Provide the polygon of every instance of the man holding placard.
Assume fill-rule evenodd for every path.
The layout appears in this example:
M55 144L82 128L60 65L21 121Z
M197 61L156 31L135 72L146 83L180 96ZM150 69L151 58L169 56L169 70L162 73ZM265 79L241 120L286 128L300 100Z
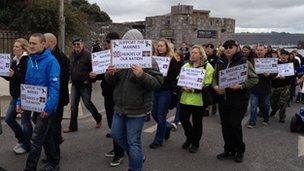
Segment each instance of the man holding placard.
M108 126L111 130L114 111L114 103L113 96L114 86L109 84L105 79L105 74L98 74L94 73L94 68L93 71L90 73L90 77L93 79L101 80L101 84L102 94L104 97L104 105L106 113L107 120ZM105 157L113 158L111 162L110 161L110 166L115 167L119 165L122 161L124 157L124 150L118 145L116 141L113 140L113 149L105 154ZM117 32L111 32L106 35L105 46L104 48L108 51L110 51L111 47L111 40L117 40L121 38ZM112 134L107 134L106 136L110 138ZM97 52L102 52L100 48ZM110 57L111 59L111 55L110 53ZM107 64L110 65L110 64L111 63ZM111 60L110 58L109 61Z
M45 150L49 155L49 163L43 167L47 170L55 169L58 167L56 163L59 163L59 157L54 152L54 143L52 127L54 117L57 107L59 98L60 76L60 68L58 63L54 56L51 53L49 49L46 49L46 40L44 35L40 33L36 33L31 35L29 40L30 48L30 57L25 78L25 84L21 86L21 104L18 100L16 108L17 112L21 112L24 107L22 106L33 107L35 125L32 137L32 144L31 149L26 162L26 166L24 170L28 171L37 170L37 166L40 156L42 148L43 143L45 143ZM43 108L39 108L43 105L35 105L43 103L45 104ZM40 91L45 96L38 96ZM26 97L31 94L31 98ZM33 96L37 93L37 97ZM24 112L30 112L29 110Z
M220 58L216 66L213 83L213 87L219 96L219 113L221 118L222 130L223 138L225 143L224 148L224 152L216 156L218 160L234 159L236 163L237 162L242 162L243 160L245 149L245 144L243 141L242 126L241 124L244 116L247 110L248 103L249 99L249 90L253 87L258 83L258 78L251 63L242 55L240 51L239 44L234 40L228 40L222 45L225 49L224 56ZM226 84L221 85L222 81ZM246 76L244 80L243 78L244 74Z
M161 87L163 80L162 74L160 73L156 62L153 62L151 68L144 69L138 64L133 64L130 69L125 69L117 70L114 66L110 66L105 76L106 81L114 87L113 99L115 104L113 109L115 110L112 123L111 134L113 139L122 147L129 157L129 165L128 163L129 170L143 170L143 163L144 159L141 138L143 126L147 113L151 111L152 107L152 93ZM132 29L125 33L122 39L130 41L134 40L134 42L141 41L143 38L142 34L136 29ZM152 51L152 47L148 50ZM111 45L114 46L115 42Z
M279 112L279 120L282 124L283 123L285 122L286 114L285 114L289 99L290 99L290 88L292 77L294 73L293 63L289 63L289 52L283 49L280 52L280 59L278 67L278 74L272 82L272 83L271 106L272 110L270 114L271 117L275 116L278 110Z
M276 58L266 58L267 48L266 46L259 44L258 44L255 49L257 57L254 61L255 69L256 73L258 74L259 80L258 84L253 87L250 94L250 119L247 125L247 128L254 128L257 122L257 108L259 107L261 113L263 117L263 119L262 124L266 126L267 125L268 125L269 118L270 102L271 86L271 82L273 78L277 75L278 70L277 65L278 67L278 59Z

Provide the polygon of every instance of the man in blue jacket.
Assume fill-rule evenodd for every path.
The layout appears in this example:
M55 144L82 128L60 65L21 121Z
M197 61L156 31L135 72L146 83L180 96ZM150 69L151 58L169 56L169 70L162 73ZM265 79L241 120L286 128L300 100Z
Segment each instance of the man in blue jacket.
M50 155L49 162L42 170L56 170L59 157L55 155L54 150L54 142L51 127L57 106L59 97L60 77L60 68L58 63L54 56L52 55L50 50L45 48L46 46L46 40L43 34L39 33L36 33L31 36L29 40L30 46L30 57L26 74L25 80L25 84L30 85L47 87L48 94L44 111L40 113L34 112L34 116L36 125L34 129L33 134L31 139L32 143L31 149L27 159L26 164L25 170L28 171L37 170L37 164L40 157L42 146L45 142L45 151ZM20 112L21 111L20 102L18 100L16 110Z

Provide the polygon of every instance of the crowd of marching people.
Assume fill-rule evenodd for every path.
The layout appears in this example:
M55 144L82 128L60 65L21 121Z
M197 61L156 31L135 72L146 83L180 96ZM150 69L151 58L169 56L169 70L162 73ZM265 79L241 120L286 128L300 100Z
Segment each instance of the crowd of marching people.
M15 135L17 143L13 150L16 154L28 154L24 170L29 171L37 170L37 164L40 158L42 148L44 148L45 156L42 160L46 165L40 170L48 171L59 170L60 154L60 144L64 142L62 133L72 133L78 131L78 106L81 98L84 104L95 120L97 129L102 127L103 118L91 100L92 84L99 79L101 87L108 127L112 130L107 136L113 138L113 147L106 147L110 151L104 156L113 158L110 165L114 167L120 165L124 157L128 155L128 171L141 171L146 158L142 148L142 132L145 121L151 115L157 124L157 128L154 138L149 147L153 149L163 148L164 141L170 138L170 132L177 129L180 124L184 131L185 138L181 148L187 150L191 153L198 153L203 133L203 117L219 113L224 143L224 150L215 157L220 160L232 159L236 162L242 162L246 147L243 140L242 121L248 109L250 116L246 127L252 129L258 124L258 116L263 119L262 124L268 127L270 118L278 114L279 122L284 123L286 119L286 109L292 101L304 103L304 77L301 69L304 59L296 50L290 52L284 49L275 49L263 44L258 44L253 46L245 45L241 46L236 40L227 40L218 47L211 43L190 46L184 41L179 48L167 39L161 38L153 43L153 56L165 57L171 59L166 77L161 73L155 60L152 60L152 68L143 68L137 64L133 64L129 69L119 69L110 64L105 74L92 73L91 54L81 37L74 38L72 42L73 52L67 57L58 47L56 37L50 33L43 34L35 33L30 36L29 40L22 38L15 40L13 47L13 57L8 76L2 77L9 81L11 100L6 112L5 121ZM22 109L20 97L20 88L21 84L47 87L47 98L43 112L33 112ZM293 63L295 74L290 76L283 76L276 73L256 73L256 58L278 58L278 64ZM247 79L243 82L237 83L226 88L220 86L220 71L244 64L247 68ZM205 73L201 90L177 85L181 70L192 67ZM111 49L111 41L120 39L125 40L141 40L145 38L136 28L125 33L122 37L117 33L111 32L106 35L105 42L93 46L92 53ZM70 102L70 122L68 128L61 129L64 108ZM167 121L167 114L175 107L175 116L174 121ZM17 114L21 114L21 125L16 118ZM71 83L71 94L69 95L68 83Z

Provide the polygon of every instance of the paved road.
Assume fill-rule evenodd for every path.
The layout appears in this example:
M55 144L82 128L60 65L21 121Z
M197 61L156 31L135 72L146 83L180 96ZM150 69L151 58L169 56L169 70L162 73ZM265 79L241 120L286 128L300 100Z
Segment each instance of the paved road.
M155 133L143 133L144 150L147 160L144 166L146 171L186 171L211 170L215 171L220 170L268 170L304 170L304 157L298 157L298 141L300 134L289 133L289 127L290 117L299 110L300 104L294 104L287 110L288 116L287 122L283 124L278 122L277 118L271 119L269 126L265 127L260 124L254 129L250 129L244 128L244 137L247 147L244 162L239 164L232 161L218 161L215 156L223 150L223 143L218 115L204 118L204 133L201 145L200 150L197 154L191 154L180 148L185 139L181 126L176 132L172 132L171 137L160 149L153 150L148 147L152 141ZM98 170L103 171L126 170L127 166L127 158L124 160L122 165L117 168L111 168L109 165L110 159L104 157L105 153L112 149L111 140L104 136L109 132L106 122L104 118L102 129L94 129L94 120L90 117L79 120L79 132L70 134L64 134L65 141L62 145L62 158L60 166L61 170L94 171ZM9 171L19 171L25 166L26 155L17 156L11 151L16 142L11 131L3 122L4 134L0 136L0 166ZM145 124L145 128L150 130L155 123L153 120ZM63 128L69 124L66 119L63 123Z

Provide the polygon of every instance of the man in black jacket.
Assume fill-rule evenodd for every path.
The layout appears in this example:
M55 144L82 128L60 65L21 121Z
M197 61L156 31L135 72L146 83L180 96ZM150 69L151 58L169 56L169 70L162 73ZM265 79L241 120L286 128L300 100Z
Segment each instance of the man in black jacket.
M219 58L216 54L215 50L214 49L214 45L211 43L207 43L209 44L204 45L204 49L206 53L208 61L212 66L214 68ZM206 108L204 116L209 116L209 112L211 109L211 112L213 115L216 114L217 110L217 108L216 104L215 99L212 99L213 105Z
M51 49L52 54L54 55L58 62L60 66L60 85L59 100L57 108L57 114L55 115L53 127L54 132L54 136L55 148L58 156L60 156L60 146L59 146L63 141L62 135L61 132L61 124L63 116L64 108L69 102L69 92L68 88L70 72L69 65L69 60L65 54L61 51L57 45L57 38L51 33L46 33L44 35L46 39L46 47L50 49ZM47 155L46 153L46 157L48 157ZM57 165L59 164L58 162Z
M114 101L113 96L114 86L106 82L105 78L105 74L103 74L97 75L91 72L90 75L92 79L97 78L95 79L101 80L101 84L102 94L104 97L104 105L106 113L108 126L109 126L110 130L112 126L112 121L114 113ZM111 157L113 158L110 164L113 167L120 165L121 162L124 156L124 151L113 139L113 149L109 152L105 154L105 157ZM118 33L114 32L111 32L106 35L105 49L110 49L111 47L111 40L120 39L120 37ZM101 51L101 48L93 48L94 52ZM109 134L107 134L107 136L112 136Z
M84 49L84 44L81 38L75 38L72 43L73 43L73 52L71 58L71 62L70 66L72 86L71 93L71 115L70 126L62 131L65 133L74 132L78 130L77 118L78 116L78 108L79 102L81 97L87 109L89 110L96 122L96 128L101 128L101 123L102 117L91 100L92 86L92 80L89 75L92 70L91 59L91 53Z
M250 103L251 113L249 122L247 126L247 128L254 128L257 122L257 109L258 105L262 114L263 118L262 124L266 126L268 125L269 117L270 104L271 84L272 79L278 74L263 73L259 74L258 73L259 80L258 84L253 87L250 94ZM266 56L267 51L267 47L263 45L259 44L260 45L257 45L255 49L257 58L265 58Z
M220 58L218 63L216 64L214 76L213 81L213 85L216 92L220 95L219 100L219 112L221 120L223 138L225 143L224 148L224 152L218 155L217 154L217 159L222 160L229 159L233 159L237 162L242 162L243 160L245 149L245 144L243 141L242 125L241 124L244 116L247 110L248 103L249 97L249 90L253 87L258 83L258 78L251 63L245 59L245 57L241 54L238 43L234 40L227 40L223 45L225 52L224 56ZM248 76L246 81L240 84L236 84L228 88L222 89L219 86L219 71L246 63L248 67Z

